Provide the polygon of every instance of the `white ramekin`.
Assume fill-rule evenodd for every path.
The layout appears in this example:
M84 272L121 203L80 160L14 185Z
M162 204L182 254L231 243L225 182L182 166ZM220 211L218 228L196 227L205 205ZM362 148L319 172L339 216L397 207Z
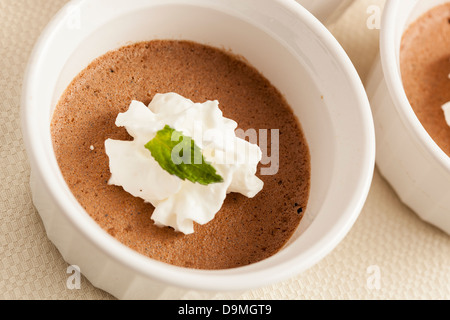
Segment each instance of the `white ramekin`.
M345 52L324 26L310 13L294 1L285 0L77 0L71 2L60 11L43 32L31 56L23 84L22 117L24 139L31 167L31 185L34 203L43 221L48 236L69 264L77 265L92 284L122 299L182 298L194 294L200 297L209 297L218 292L247 290L283 280L301 272L315 264L335 247L348 232L362 209L371 183L375 159L375 146L373 122L367 97L360 79ZM311 151L312 171L310 199L304 218L290 242L276 255L255 264L228 270L205 271L177 267L150 259L124 246L99 227L80 206L65 183L57 164L51 143L50 124L51 115L60 96L69 83L90 61L109 50L134 42L155 38L187 39L231 50L235 53L243 56L266 76L284 95L302 124Z
M376 130L377 150L376 163L381 173L392 186L402 201L420 216L424 220L450 233L450 159L431 138L419 121L410 105L403 88L399 65L399 58L401 38L407 26L419 16L432 7L449 1L441 0L423 1L415 0L407 1L393 0L387 2L383 14L380 33L380 54L373 67L366 83L367 92L371 103Z

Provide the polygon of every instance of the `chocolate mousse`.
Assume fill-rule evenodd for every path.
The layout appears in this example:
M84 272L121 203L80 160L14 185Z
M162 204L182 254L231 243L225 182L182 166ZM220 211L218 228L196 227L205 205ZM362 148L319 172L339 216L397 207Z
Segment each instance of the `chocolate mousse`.
M155 40L134 44L109 52L95 60L73 80L62 96L53 114L51 129L55 154L63 176L75 197L93 219L105 230L123 244L151 258L178 266L201 269L225 269L247 265L269 257L279 251L292 235L300 222L307 206L310 186L310 157L308 147L300 125L286 101L277 89L261 74L241 58L223 50L188 41ZM261 176L259 168L256 175L264 182L264 187L253 199L234 193L228 194L223 206L212 221L203 225L195 224L195 233L185 235L170 228L155 226L151 218L154 207L143 200L132 196L120 187L107 184L111 175L104 145L106 139L131 140L126 130L115 125L116 115L126 111L132 100L140 101L148 105L155 94L175 92L195 102L218 100L225 117L235 120L240 129L279 129L279 168L277 174ZM269 155L271 154L269 133Z
M439 147L450 157L450 128L446 121L442 106L450 100L450 3L446 3L433 8L421 16L408 27L402 38L400 53L400 65L404 89L411 105L420 122Z

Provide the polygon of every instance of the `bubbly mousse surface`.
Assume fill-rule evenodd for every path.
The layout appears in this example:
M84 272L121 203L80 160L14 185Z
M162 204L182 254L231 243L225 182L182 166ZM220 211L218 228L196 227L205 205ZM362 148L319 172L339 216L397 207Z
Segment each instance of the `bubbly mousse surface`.
M412 107L419 120L428 133L446 154L450 157L450 128L445 119L442 107L446 102L450 101L450 2L433 8L421 16L408 27L402 38L400 53L400 64L403 84L405 92Z
M223 50L187 41L157 40L130 45L110 52L95 60L73 80L62 96L54 112L51 127L54 149L62 174L75 197L93 219L105 230L125 245L151 258L178 266L201 269L224 269L242 266L262 260L276 253L289 239L297 227L306 209L310 185L310 157L307 144L298 121L282 96L260 73L241 59ZM109 185L109 161L104 148L105 139L131 140L126 130L115 125L117 114L126 111L132 100L138 100L148 105L155 93L175 92L195 102L218 100L225 117L235 120L241 129L279 129L279 171L274 175L256 175L264 181L264 189L252 199L232 192L228 195L221 209L212 221L204 225L194 225L195 233L187 235L175 231L168 227L156 227L150 217L154 209L152 205L125 192L121 187Z

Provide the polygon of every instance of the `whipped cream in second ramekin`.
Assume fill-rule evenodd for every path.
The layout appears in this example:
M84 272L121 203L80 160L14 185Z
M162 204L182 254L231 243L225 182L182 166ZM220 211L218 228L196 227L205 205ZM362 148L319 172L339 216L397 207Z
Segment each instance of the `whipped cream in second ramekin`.
M155 207L152 218L157 226L169 226L188 235L194 232L194 223L205 224L212 220L221 207L228 193L237 192L249 197L254 197L263 187L263 183L256 175L257 166L263 156L260 147L235 136L236 121L225 118L218 106L218 101L207 101L203 103L195 103L175 93L165 94L156 94L148 107L137 101L132 101L127 112L118 115L115 125L124 127L134 139L133 141L121 141L109 139L105 140L105 148L108 156L111 175L109 184L122 186L125 191L150 203ZM181 179L164 170L145 146L157 133L167 125L189 137L199 146L206 161L214 167L219 175L223 178L223 182L204 185Z
M450 101L442 105L442 109L444 113L445 119L448 125L450 126Z

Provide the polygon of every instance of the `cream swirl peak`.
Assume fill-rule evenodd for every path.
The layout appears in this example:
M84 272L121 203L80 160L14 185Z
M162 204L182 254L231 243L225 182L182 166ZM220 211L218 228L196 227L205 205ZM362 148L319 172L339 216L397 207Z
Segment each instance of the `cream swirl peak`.
M221 207L228 193L237 192L251 198L263 189L263 183L256 175L257 166L262 157L262 152L258 145L250 143L236 136L237 122L223 117L218 101L207 101L203 103L195 103L175 93L156 94L148 107L137 101L132 101L127 112L118 114L116 126L125 127L128 133L133 137L133 141L122 141L109 139L105 140L105 149L108 156L111 175L108 183L119 186L132 195L152 204L155 208L151 218L160 227L168 226L186 234L194 233L194 223L205 224L212 220ZM167 126L192 139L200 150L205 161L212 166L221 178L221 182L207 184L207 185L184 180L163 168L145 145L152 141ZM176 164L180 163L174 157L179 156L180 152L172 153L172 161Z

